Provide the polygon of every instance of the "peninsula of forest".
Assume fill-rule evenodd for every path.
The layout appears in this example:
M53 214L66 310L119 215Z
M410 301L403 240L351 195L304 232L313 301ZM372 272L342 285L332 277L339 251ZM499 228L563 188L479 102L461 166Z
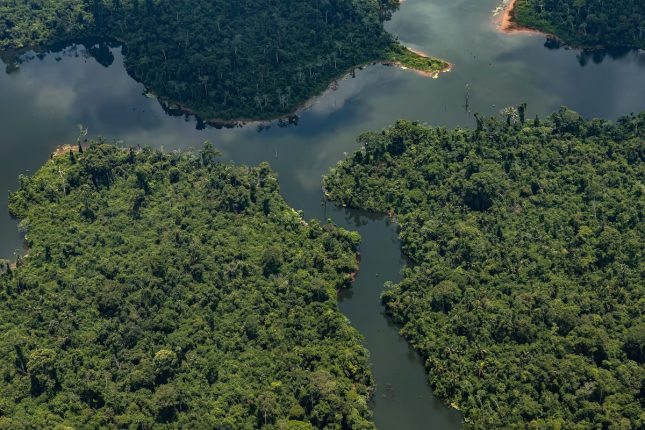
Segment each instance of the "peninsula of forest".
M63 152L45 164L35 175L20 177L20 189L10 196L10 210L27 234L28 256L19 258L16 265L0 264L0 429L104 429L108 428L157 429L283 429L288 430L341 429L374 430L367 401L373 388L368 355L359 334L337 308L336 291L349 285L357 268L358 235L327 223L306 222L281 197L276 176L265 163L253 168L217 162L217 152L208 143L201 152L172 154L149 149L124 149L98 141L78 152Z
M360 66L377 62L399 65L433 75L449 69L450 65L443 61L410 51L383 29L383 22L389 19L399 4L398 0L340 0L270 1L191 0L187 1L145 0L88 1L84 0L33 0L29 2L0 2L0 50L45 49L50 46L91 39L117 42L123 45L126 69L131 76L142 83L167 107L180 109L216 124L283 117L294 113L310 99L324 91L332 82Z

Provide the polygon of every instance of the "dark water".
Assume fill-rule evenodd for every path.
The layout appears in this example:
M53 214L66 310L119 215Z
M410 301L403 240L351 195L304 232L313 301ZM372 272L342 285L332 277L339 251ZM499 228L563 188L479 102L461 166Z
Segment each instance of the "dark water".
M124 70L120 48L112 49L113 62L101 55L100 63L79 46L24 63L18 72L0 75L0 207L6 208L8 190L16 189L18 175L35 171L57 145L75 141L78 123L88 127L91 136L101 135L133 145L149 145L170 150L200 146L204 140L211 140L229 160L252 165L267 159L279 174L283 193L293 207L304 210L306 218L332 218L342 226L360 231L363 236L361 272L353 290L340 296L340 307L366 339L378 385L374 405L375 419L380 429L448 429L460 427L461 418L432 397L421 362L382 314L379 298L383 282L399 279L402 260L395 230L382 219L323 205L320 189L321 175L356 147L355 138L364 131L382 128L402 117L444 126L473 125L472 112L495 115L504 107L528 102L530 115L545 115L565 104L586 116L612 118L645 109L645 52L636 50L586 53L577 50L547 49L543 36L525 35L510 36L497 33L491 21L491 11L496 5L495 0L408 0L387 27L406 44L453 62L455 70L434 80L392 67L374 66L359 72L356 78L341 81L337 90L325 93L310 110L301 115L298 126L285 128L275 125L259 133L255 125L229 130L199 129L194 119L168 116L155 100L143 97L144 87L131 79ZM0 217L0 258L9 258L22 243L15 224L8 216ZM470 103L466 110L466 93Z

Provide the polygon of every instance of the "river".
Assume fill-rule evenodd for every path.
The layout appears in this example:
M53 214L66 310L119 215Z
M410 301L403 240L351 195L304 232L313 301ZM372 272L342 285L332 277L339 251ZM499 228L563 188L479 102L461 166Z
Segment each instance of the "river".
M167 115L155 100L145 97L143 85L134 81L125 71L120 48L112 48L113 60L108 68L100 64L80 45L25 62L17 73L6 74L0 70L0 183L4 190L16 190L20 173L34 172L58 145L76 141L77 123L89 128L89 135L121 140L130 145L147 145L170 150L201 146L203 140L211 140L228 160L252 165L267 160L279 174L282 191L290 206L304 210L306 218L332 219L340 225L360 232L363 237L361 270L353 289L339 295L339 307L364 336L378 385L373 404L375 421L380 429L460 429L462 417L434 398L427 384L421 360L398 335L398 329L385 317L379 299L384 281L398 281L403 263L395 228L381 217L338 208L323 202L320 186L322 174L357 147L355 139L361 132L382 128L402 117L448 127L474 125L472 111L492 116L507 106L528 102L528 114L544 116L565 104L586 116L612 119L645 109L645 51L619 50L592 53L546 47L543 35L506 35L497 33L490 14L497 5L496 0L407 0L386 27L407 45L454 63L453 71L433 80L394 67L372 66L340 82L336 90L326 92L300 118L297 126L282 127L277 124L260 131L256 125L222 130L201 127L194 119ZM14 221L4 215L0 217L0 258L10 258L22 243ZM7 192L0 193L0 207L7 207Z

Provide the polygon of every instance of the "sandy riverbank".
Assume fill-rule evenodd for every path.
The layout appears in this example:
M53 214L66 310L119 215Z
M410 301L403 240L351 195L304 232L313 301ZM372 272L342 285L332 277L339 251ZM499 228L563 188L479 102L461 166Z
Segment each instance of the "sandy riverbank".
M541 31L522 26L516 22L515 15L515 9L517 0L505 0L501 7L503 9L500 15L498 12L498 30L503 33L508 34L534 34L554 37Z
M444 60L440 60L446 64L446 67L440 70L431 72L413 68L409 68L400 63L394 63L395 66L402 68L406 70L410 70L413 72L422 76L437 79L441 73L446 73L452 71L453 64L448 62ZM429 59L432 58L430 55L422 51L412 48L406 46L406 49L421 57Z

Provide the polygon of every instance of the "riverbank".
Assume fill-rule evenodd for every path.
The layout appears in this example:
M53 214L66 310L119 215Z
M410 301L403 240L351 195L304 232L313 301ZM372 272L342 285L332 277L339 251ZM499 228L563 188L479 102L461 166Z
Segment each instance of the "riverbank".
M508 34L522 33L527 34L537 34L545 36L553 43L575 49L581 49L589 51L593 51L616 48L631 49L643 49L643 43L633 39L631 43L612 42L612 38L600 37L595 40L588 38L585 32L577 32L572 28L556 23L552 15L542 16L534 11L531 0L503 0L502 4L495 9L494 16L502 15L496 21L497 27L500 32ZM588 24L582 20L575 25Z
M262 118L242 118L224 119L218 118L204 119L194 110L186 106L155 94L150 90L146 90L146 94L157 99L165 110L171 113L175 112L200 119L203 123L219 129L241 127L249 125L265 125L277 121L281 121L287 124L297 124L298 116L313 106L327 92L335 89L340 81L350 77L355 77L356 70L362 70L366 67L378 65L398 67L404 70L409 70L421 76L436 79L443 73L447 73L452 70L453 64L429 55L421 51L401 45L398 45L387 51L384 59L370 61L347 69L329 84L322 92L309 98L297 106L289 113Z
M446 73L452 70L453 65L448 62L429 55L421 51L401 45L397 45L388 52L388 59L381 64L393 65L401 68L405 70L410 70L424 77L438 78L441 73Z
M504 0L503 4L500 6L501 10L501 15L499 10L496 10L495 17L500 16L496 19L498 20L497 27L500 32L506 34L524 34L541 35L549 37L549 38L558 39L556 36L542 31L524 26L518 23L516 19L516 12L517 0Z

